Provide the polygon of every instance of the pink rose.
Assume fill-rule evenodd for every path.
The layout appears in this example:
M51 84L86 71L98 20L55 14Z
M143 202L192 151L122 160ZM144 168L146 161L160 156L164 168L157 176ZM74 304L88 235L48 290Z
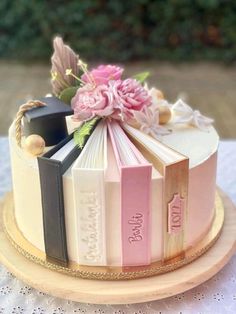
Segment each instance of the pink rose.
M94 81L97 85L106 84L111 80L117 80L121 79L122 74L124 70L118 66L114 65L101 65L96 68L90 71L89 73L93 78ZM87 74L85 74L87 73L83 74L81 78L84 82L89 83L91 83Z
M133 116L133 111L141 111L145 106L149 106L151 103L151 98L148 93L148 92L139 82L134 79L129 78L123 81L121 80L113 81L109 82L109 89L113 96L113 106L115 110L112 116L114 118L119 118L127 120Z
M88 120L96 116L110 116L113 112L113 108L112 103L113 101L112 96L109 92L107 85L99 85L95 87L87 83L86 85L78 89L76 95L72 99L71 105L74 110L74 118L83 121Z

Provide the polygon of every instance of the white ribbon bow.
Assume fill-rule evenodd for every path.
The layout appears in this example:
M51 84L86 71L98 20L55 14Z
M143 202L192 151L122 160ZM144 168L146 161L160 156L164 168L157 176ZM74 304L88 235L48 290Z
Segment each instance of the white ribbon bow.
M177 124L178 123L183 123L195 126L204 131L207 131L211 125L214 121L214 120L205 116L201 114L199 110L194 110L181 99L179 99L172 107L172 111L174 115L173 121L172 122Z

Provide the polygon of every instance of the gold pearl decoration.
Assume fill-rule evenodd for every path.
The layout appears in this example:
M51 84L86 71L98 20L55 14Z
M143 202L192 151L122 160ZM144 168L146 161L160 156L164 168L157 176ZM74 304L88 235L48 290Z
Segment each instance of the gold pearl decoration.
M41 155L43 152L45 147L45 143L44 139L41 136L34 134L30 135L25 139L24 147L27 152L32 155L35 156Z
M159 123L161 124L165 124L169 122L171 118L171 111L169 107L165 106L161 106L158 108L159 112Z
M158 107L159 113L159 124L165 124L169 122L171 118L171 111L168 106L163 105L163 106ZM163 92L161 90L155 89L154 92L154 97L155 97L159 100L164 100L165 98Z
M158 99L164 99L164 95L162 91L157 89L156 91L156 95Z

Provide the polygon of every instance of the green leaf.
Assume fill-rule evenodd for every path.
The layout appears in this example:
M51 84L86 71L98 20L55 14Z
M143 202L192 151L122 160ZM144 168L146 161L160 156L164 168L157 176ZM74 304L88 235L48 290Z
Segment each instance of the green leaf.
M133 78L140 82L141 83L142 83L149 77L150 73L148 72L143 72L139 73L133 76Z
M82 149L85 143L86 137L90 135L92 130L96 123L100 118L96 117L88 121L84 122L80 128L74 132L74 140L77 146L81 149Z
M59 96L60 99L64 102L70 105L71 104L71 100L74 96L75 95L78 88L78 86L72 86L74 87L69 87L63 90Z

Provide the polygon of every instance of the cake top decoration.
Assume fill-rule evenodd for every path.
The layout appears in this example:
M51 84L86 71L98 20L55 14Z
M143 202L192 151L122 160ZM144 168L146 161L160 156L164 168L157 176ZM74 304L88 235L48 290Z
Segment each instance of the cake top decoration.
M118 120L122 123L125 122L156 138L160 139L164 135L168 135L171 131L171 125L180 123L193 126L206 132L214 120L204 116L199 111L194 110L180 99L173 105L168 102L161 91L153 87L149 88L145 82L149 74L148 72L140 73L132 77L124 77L124 68L117 65L103 64L93 69L89 70L87 64L83 62L80 58L69 46L65 45L63 41L59 36L54 39L54 53L52 57L52 70L51 68L53 93L62 100L71 105L74 113L72 119L85 123L95 118L105 118Z
M171 125L180 124L196 127L203 131L207 131L213 122L213 120L202 115L198 110L194 110L180 99L174 104L170 104L165 98L162 92L154 87L149 88L146 82L149 72L139 73L131 77L125 77L125 72L124 68L118 65L102 64L90 70L85 62L67 45L63 41L61 37L56 37L53 42L54 50L51 60L52 64L51 71L51 80L53 97L46 97L42 100L47 103L47 106L40 108L33 108L28 112L24 112L25 120L25 131L27 135L35 133L43 137L47 146L57 144L59 140L63 139L67 134L65 119L65 115L73 115L72 120L85 124L84 130L88 130L88 126L92 124L91 120L104 119L114 119L121 123L127 123L135 127L157 139L161 140L162 136L172 133ZM55 118L55 123L46 123L50 118Z

